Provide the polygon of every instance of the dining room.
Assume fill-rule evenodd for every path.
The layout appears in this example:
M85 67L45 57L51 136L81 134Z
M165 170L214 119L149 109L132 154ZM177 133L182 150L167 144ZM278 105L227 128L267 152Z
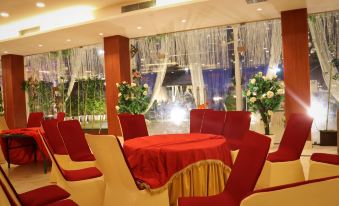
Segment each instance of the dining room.
M2 0L0 7L0 206L183 206L298 206L339 205L339 136L337 130L339 123L339 0L296 0L290 1L268 0L66 0L20 1Z

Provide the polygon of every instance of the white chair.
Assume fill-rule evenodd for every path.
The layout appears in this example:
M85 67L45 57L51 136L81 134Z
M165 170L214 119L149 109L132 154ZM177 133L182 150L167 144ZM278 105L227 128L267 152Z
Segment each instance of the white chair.
M166 190L154 195L145 190L140 190L138 189L126 162L118 140L115 136L107 135L94 135L86 134L86 139L96 159L99 166L105 177L106 187L104 206L110 206L114 205L125 206L168 206L169 204L168 191Z

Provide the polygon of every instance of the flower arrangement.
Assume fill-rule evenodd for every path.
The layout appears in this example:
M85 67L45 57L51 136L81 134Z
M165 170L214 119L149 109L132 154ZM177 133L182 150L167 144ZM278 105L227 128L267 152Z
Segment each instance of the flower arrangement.
M252 77L249 82L247 88L246 92L246 96L249 101L249 107L251 111L255 112L259 112L264 123L265 130L265 134L268 135L270 134L269 126L273 112L277 110L280 106L284 98L284 84L279 82L276 75L270 77L266 76L263 76L262 72L259 72Z
M149 86L147 84L141 85L138 83L134 83L129 84L125 81L120 84L118 82L116 85L118 89L119 93L118 94L118 104L116 107L117 112L120 113L140 114L146 110L149 102L148 91Z

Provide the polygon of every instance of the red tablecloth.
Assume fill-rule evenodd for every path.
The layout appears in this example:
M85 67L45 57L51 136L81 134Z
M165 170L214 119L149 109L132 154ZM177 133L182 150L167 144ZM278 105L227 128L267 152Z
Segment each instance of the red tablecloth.
M42 128L38 127L33 127L35 128L24 128L9 130L1 130L0 135L9 134L17 134L29 136L33 138L37 144L38 149L44 153L46 159L50 159L47 151L45 147L39 134L39 130L43 135L45 133L44 132ZM10 150L10 162L13 164L17 164L19 165L27 163L34 161L34 154L32 148L33 147L21 147L23 148L18 148ZM14 147L24 145L30 145L32 140L31 138L12 138L10 141L10 147ZM5 142L3 138L0 138L0 141L3 153L5 154L5 158L7 159L6 152L6 147ZM41 152L37 151L37 161L39 161L43 160L43 158L41 154Z
M135 177L148 184L152 189L163 186L170 179L172 175L189 165L198 161L205 160L222 160L226 165L231 166L232 164L231 156L225 138L221 136L208 134L169 134L167 135L159 135L136 138L124 142L124 151L132 171Z

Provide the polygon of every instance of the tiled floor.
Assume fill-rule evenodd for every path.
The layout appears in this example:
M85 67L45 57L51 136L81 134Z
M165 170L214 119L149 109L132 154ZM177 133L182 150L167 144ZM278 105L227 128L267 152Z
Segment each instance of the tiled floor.
M2 166L6 171L18 193L20 193L39 187L50 184L49 177L49 172L46 174L43 173L43 165L40 163L33 163L29 164L20 166L12 166L10 170L7 169L7 165L3 164ZM329 147L313 146L313 148L304 150L301 158L305 173L306 178L308 176L309 158L312 153L317 152L336 154L337 152L336 147ZM278 147L275 144L271 150L273 151Z

